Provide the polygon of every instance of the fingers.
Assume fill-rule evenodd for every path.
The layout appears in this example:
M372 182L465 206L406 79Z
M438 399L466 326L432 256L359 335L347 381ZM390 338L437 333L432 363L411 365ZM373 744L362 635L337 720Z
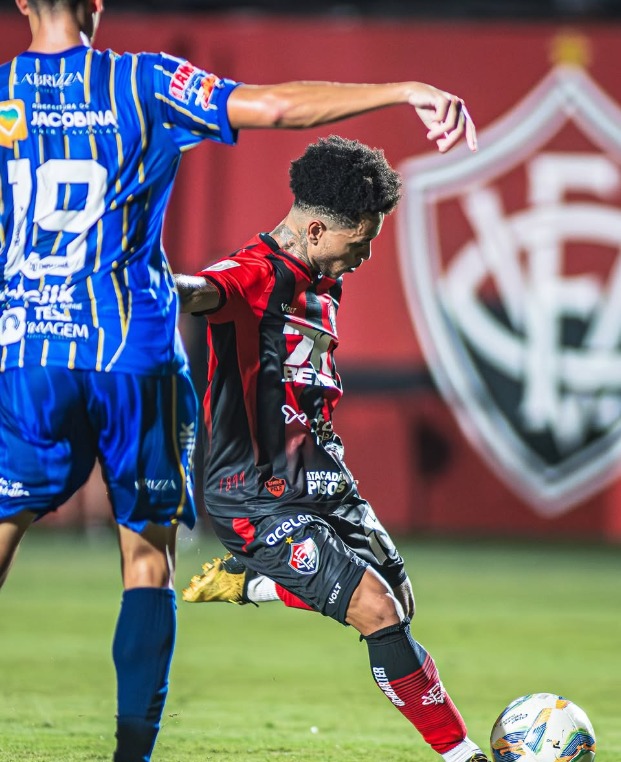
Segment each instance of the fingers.
M471 151L477 151L477 144L476 127L462 99L449 93L437 90L432 109L425 112L422 108L417 108L420 117L428 128L427 138L431 141L436 142L439 151L443 153L449 150L464 137L468 146Z
M464 104L463 107L463 113L465 117L466 137L467 144L470 150L474 152L478 150L478 145L476 127L471 117Z

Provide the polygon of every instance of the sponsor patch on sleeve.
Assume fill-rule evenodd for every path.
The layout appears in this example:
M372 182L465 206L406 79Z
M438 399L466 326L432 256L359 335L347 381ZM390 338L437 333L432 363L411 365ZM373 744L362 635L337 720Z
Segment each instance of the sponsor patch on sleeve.
M202 93L202 99L201 104L205 110L208 108L213 91L220 83L220 79L213 74L209 74L201 81Z
M172 77L169 87L169 92L172 97L181 102L186 104L190 102L192 91L204 76L204 72L186 61L182 61L178 66Z
M222 271L241 266L238 262L230 259L226 259L216 263L204 269L205 272L215 272Z
M15 142L26 139L28 133L25 112L25 103L21 100L14 99L0 102L0 146L11 148Z
M213 91L220 85L220 80L216 75L208 73L186 61L181 61L177 67L170 81L169 92L174 99L185 104L193 103L207 111Z

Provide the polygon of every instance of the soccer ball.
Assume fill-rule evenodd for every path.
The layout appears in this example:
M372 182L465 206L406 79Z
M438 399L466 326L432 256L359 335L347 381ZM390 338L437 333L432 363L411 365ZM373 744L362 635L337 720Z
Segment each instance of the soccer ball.
M546 693L538 693L524 696L512 701L500 715L493 726L490 741L494 762L587 762L592 762L595 757L596 743L593 728L585 712L572 702L558 695Z

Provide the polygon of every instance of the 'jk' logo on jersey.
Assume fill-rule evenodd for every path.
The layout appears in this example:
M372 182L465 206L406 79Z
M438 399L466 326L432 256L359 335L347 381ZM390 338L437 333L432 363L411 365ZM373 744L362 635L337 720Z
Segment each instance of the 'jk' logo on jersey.
M21 100L7 100L0 103L0 146L10 148L18 141L23 140L27 137L28 133L25 114L25 103Z
M561 514L618 476L621 450L621 110L579 67L562 65L551 72L520 104L481 135L481 152L473 157L459 150L447 157L420 157L404 165L404 199L400 210L402 271L407 298L430 368L468 438L495 471L542 515Z

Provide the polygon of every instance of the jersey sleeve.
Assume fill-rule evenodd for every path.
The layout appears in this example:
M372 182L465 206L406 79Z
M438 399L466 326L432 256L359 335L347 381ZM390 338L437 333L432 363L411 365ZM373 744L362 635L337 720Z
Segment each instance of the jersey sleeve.
M143 65L150 80L154 98L154 118L181 152L207 139L231 145L236 143L238 134L230 125L226 106L229 94L242 83L229 79L221 78L194 65L188 61L162 53L158 54L143 54Z
M243 250L228 258L223 259L195 274L205 278L218 289L220 296L220 303L216 309L205 313L209 318L211 322L224 323L233 320L242 304L254 310L263 311L265 300L271 291L274 280L273 268L265 258L258 258L246 256Z

